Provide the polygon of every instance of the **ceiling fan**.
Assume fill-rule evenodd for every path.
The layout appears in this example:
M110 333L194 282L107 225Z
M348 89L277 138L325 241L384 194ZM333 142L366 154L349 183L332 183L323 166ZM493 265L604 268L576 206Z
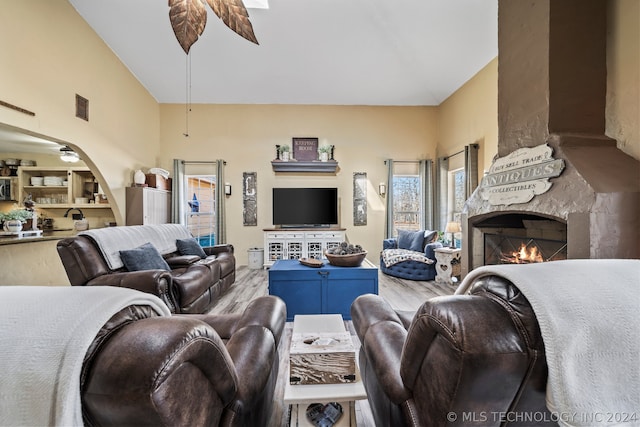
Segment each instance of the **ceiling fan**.
M259 44L255 36L246 7L241 0L168 0L170 9L169 15L174 34L183 49L187 55L191 47L198 39L203 32L207 21L207 13L206 4L208 4L215 14L232 30L244 38L256 44Z

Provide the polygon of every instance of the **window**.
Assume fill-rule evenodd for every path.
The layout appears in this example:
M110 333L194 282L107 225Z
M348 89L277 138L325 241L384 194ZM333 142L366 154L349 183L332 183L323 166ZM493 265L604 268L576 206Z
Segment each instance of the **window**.
M185 197L184 222L191 233L199 242L203 246L213 246L215 242L216 218L215 193L216 187L216 175L185 175L185 189L183 193Z
M398 229L407 230L421 230L423 222L422 202L423 196L422 191L423 185L419 170L419 162L394 162L393 166L392 187L392 195L393 199L392 203L393 211L392 215L393 227L393 233L396 237Z
M461 214L466 200L465 193L465 172L463 168L449 172L449 184L448 193L450 196L448 214L448 220L451 221L460 222L461 218Z

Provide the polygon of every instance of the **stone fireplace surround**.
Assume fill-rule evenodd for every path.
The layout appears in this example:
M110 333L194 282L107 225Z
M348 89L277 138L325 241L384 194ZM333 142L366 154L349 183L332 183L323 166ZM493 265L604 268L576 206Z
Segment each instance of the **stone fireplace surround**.
M513 2L509 0L499 0L498 117L499 129L498 156L503 157L520 148L537 146L545 143L552 148L554 158L564 160L565 168L559 177L549 179L553 186L546 193L536 196L526 204L492 205L481 197L479 187L467 201L461 219L463 234L462 275L484 264L484 233L503 233L567 241L566 258L640 258L640 162L618 149L616 141L604 136L606 91L606 3L600 0L585 0Z

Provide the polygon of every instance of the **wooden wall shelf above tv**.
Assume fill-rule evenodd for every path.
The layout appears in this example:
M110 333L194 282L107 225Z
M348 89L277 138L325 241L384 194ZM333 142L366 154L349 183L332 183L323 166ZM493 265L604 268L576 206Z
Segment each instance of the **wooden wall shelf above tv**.
M274 172L294 172L298 173L305 172L330 173L335 173L338 166L338 162L334 160L324 161L298 161L292 160L288 161L274 160L271 163Z

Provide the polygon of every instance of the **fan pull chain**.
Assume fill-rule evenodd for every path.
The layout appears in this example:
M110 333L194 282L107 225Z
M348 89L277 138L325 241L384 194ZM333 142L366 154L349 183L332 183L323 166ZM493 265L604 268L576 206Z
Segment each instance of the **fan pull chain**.
M191 59L190 54L187 54L186 59L186 75L185 79L186 85L186 90L185 113L185 133L182 134L186 137L189 137L189 114L191 111Z

